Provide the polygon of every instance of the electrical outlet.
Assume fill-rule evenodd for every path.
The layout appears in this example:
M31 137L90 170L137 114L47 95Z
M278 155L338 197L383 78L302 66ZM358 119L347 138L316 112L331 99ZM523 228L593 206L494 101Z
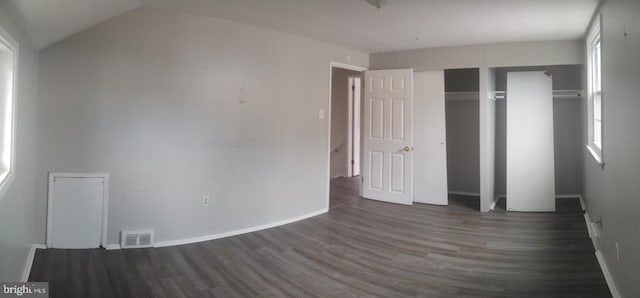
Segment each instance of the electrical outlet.
M208 207L210 204L210 197L207 195L206 195L202 197L202 206L204 207Z
M617 242L615 243L616 249L616 257L618 261L620 259L619 244L619 243Z

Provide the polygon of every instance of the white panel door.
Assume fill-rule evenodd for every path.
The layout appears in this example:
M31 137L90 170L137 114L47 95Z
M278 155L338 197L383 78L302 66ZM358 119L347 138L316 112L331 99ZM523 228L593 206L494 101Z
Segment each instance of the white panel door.
M415 146L414 157L414 202L426 203L440 205L448 205L448 199L446 145L445 97L444 82L444 71L438 71L414 72L414 142Z
M105 182L104 178L53 177L49 182L53 181L50 190L48 229L48 246L54 248L74 249L87 248L99 248L102 240L103 209Z
M370 199L410 205L413 201L412 153L413 139L412 115L413 105L413 69L387 70L365 71L363 147L362 165L363 187L363 196Z
M554 153L553 114L552 77L541 71L534 72L508 72L507 77L507 210L514 211L555 211Z
M354 78L354 89L353 106L354 110L353 115L353 151L352 149L353 156L352 158L353 162L352 176L356 176L360 175L361 157L360 159L361 147L361 101L361 94L362 96L361 87L361 78Z

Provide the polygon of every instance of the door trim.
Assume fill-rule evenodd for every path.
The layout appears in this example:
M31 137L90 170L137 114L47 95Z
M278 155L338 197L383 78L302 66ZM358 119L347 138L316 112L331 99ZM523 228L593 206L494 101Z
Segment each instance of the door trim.
M355 124L354 117L356 114L356 112L360 112L360 124L357 126L361 132L363 130L361 129L362 123L361 119L362 103L362 90L361 88L363 79L361 74L360 76L348 76L349 83L353 82L349 86L348 95L349 93L348 110L348 119L347 124L348 128L347 145L347 177L354 177L354 165L355 161L354 157L355 137L354 139ZM357 79L360 86L360 94L358 100L360 101L359 110L355 112L356 94L351 88L355 85ZM361 139L357 141L361 143ZM358 164L360 161L358 159Z
M327 109L325 112L326 118L327 140L326 158L327 162L326 167L326 208L329 209L330 207L330 181L332 177L330 177L331 169L331 125L332 117L331 113L332 105L331 107L332 95L332 70L334 67L363 72L364 71L368 70L367 68L338 62L330 61L328 71L328 102ZM361 187L360 189L360 195L361 193Z
M47 249L51 247L52 223L53 192L52 186L55 178L104 178L102 217L101 246L106 248L107 236L108 213L109 183L109 173L73 173L51 172L49 174L48 188L47 215L46 244Z

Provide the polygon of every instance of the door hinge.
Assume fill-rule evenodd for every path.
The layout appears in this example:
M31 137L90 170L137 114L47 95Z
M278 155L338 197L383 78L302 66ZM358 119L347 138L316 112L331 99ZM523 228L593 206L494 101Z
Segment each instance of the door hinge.
M354 160L351 160L351 164L354 165L355 164Z
M350 87L352 87L352 91L355 92L355 84L354 84Z

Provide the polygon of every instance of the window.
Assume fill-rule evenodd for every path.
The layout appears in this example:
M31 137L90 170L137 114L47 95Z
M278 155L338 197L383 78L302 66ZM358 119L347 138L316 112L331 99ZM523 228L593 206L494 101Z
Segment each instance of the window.
M602 153L603 137L602 130L603 126L602 117L602 99L601 52L600 22L598 18L594 23L591 29L586 42L588 59L588 142L587 147L598 163L603 164Z
M0 26L0 196L5 191L13 176L14 136L14 117L15 95L18 46L17 42Z

